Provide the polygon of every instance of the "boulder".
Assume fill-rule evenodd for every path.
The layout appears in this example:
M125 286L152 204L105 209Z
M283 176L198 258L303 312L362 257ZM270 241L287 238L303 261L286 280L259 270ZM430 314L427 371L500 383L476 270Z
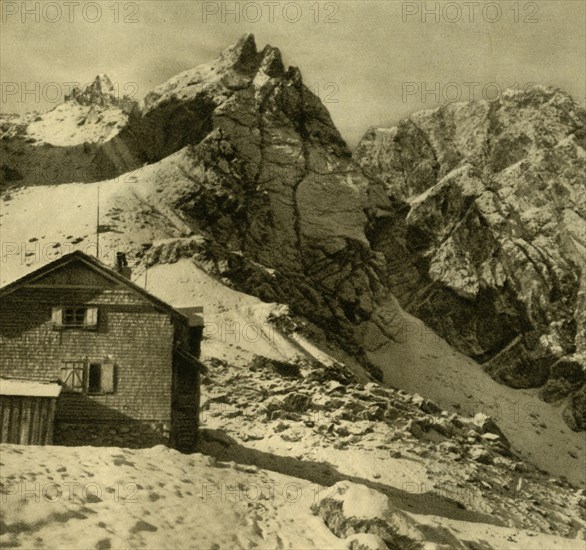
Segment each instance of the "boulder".
M469 453L470 458L474 461L477 462L488 465L494 463L491 454L484 448L481 446L475 445L470 448Z
M298 393L290 393L284 397L282 402L284 411L301 413L306 412L309 408L311 404L311 396L306 394Z
M508 444L508 440L498 426L491 417L480 412L474 416L473 420L473 424L478 430L480 434L484 434L489 433L493 434L498 435L502 442Z

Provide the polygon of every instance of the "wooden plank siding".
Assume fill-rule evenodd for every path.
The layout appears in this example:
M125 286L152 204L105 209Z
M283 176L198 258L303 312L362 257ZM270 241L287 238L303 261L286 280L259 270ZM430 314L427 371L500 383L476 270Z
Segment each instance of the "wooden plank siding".
M55 412L56 398L21 396L4 396L0 397L0 443L6 443L28 445L42 445L51 444Z
M61 420L120 420L120 414L135 419L169 421L171 410L172 358L174 342L180 334L167 314L159 311L141 297L124 289L107 289L91 292L72 290L47 291L28 289L17 290L2 301L0 321L0 375L27 378L43 381L53 381L61 378L61 369L67 361L79 361L87 363L111 357L118 375L117 391L113 394L88 396L63 392L58 404L57 418ZM98 330L71 329L55 330L51 320L51 306L69 303L99 306Z
M2 394L0 411L1 441L14 443L136 446L166 443L179 433L185 448L193 449L196 438L199 376L190 396L191 408L175 411L174 356L178 351L198 353L201 335L190 336L189 320L186 316L91 258L75 253L45 266L0 290L0 378L60 383L62 388L58 399L39 400L39 395ZM97 310L97 322L89 324L62 323L63 316L54 315L55 310L69 308ZM71 384L67 372L81 371L81 384ZM197 359L191 368L200 371ZM115 373L112 377L102 375L109 372Z

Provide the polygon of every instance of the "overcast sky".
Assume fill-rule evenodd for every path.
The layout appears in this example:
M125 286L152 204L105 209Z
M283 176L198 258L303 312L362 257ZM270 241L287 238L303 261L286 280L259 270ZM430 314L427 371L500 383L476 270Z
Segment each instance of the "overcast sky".
M442 1L360 0L271 2L267 0L217 2L158 0L131 2L101 1L97 2L26 2L1 0L2 14L0 74L3 112L22 112L49 108L60 101L70 82L89 82L99 73L105 73L125 91L139 98L172 75L210 60L245 32L254 32L259 50L267 43L280 48L287 64L300 66L306 83L322 98L345 139L353 146L370 125L391 125L415 110L433 108L449 99L495 98L501 88L530 86L535 82L562 87L584 105L586 74L586 3L582 0L523 1ZM239 8L239 22L235 22L234 8Z

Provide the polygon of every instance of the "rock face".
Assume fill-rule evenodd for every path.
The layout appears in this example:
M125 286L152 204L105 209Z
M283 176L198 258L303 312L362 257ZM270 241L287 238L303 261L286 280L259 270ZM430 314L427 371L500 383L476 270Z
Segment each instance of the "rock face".
M584 267L586 260L586 171L584 143L586 112L560 90L538 88L522 93L507 92L496 102L458 103L415 114L394 128L370 129L354 152L365 173L383 183L396 213L377 224L368 235L374 249L386 254L389 278L387 282L404 308L425 321L460 351L482 362L495 379L515 388L545 387L542 393L547 400L558 400L569 396L567 418L574 429L584 428L583 386L586 357L584 334Z
M92 181L119 178L122 186L134 178L143 182L150 165L162 175L157 178L157 207L179 222L186 237L204 237L196 252L187 241L173 250L174 258L198 256L221 267L221 276L239 289L266 300L289 304L293 313L313 322L321 339L333 339L368 366L362 350L362 333L392 334L391 321L400 310L383 283L386 267L383 256L372 252L365 230L375 220L390 214L390 205L382 186L364 177L320 100L305 86L299 69L284 66L279 49L268 46L258 52L253 35L246 35L211 63L183 72L153 90L129 112L126 121L111 139L76 146L75 154L68 148L29 143L29 151L37 160L43 155L53 163L63 154L84 160L84 176L64 177L59 181ZM108 78L101 76L84 90L74 90L63 108L118 108ZM156 263L169 252L153 246L145 263ZM137 241L136 225L119 228L129 241Z
M252 35L246 35L212 62L181 73L150 92L140 104L119 100L109 79L102 75L84 89L75 89L64 104L45 114L0 119L3 186L34 184L101 181L102 196L121 194L101 215L113 222L99 227L101 233L115 233L118 245L128 245L136 261L149 265L188 258L238 289L267 301L287 304L320 342L331 340L380 378L379 371L368 362L366 354L400 338L405 326L400 305L424 320L461 351L485 363L496 378L516 387L542 386L545 399L568 398L566 417L575 430L582 426L580 386L573 369L552 368L560 358L583 365L585 300L579 277L585 246L582 136L585 114L562 92L542 90L508 97L497 103L460 104L414 116L395 129L370 131L357 150L358 166L319 99L304 84L299 69L284 66L279 49L267 46L259 52ZM29 175L29 167L41 168L41 178Z
M128 125L112 140L103 146L95 161L110 167L112 175L159 159L185 147L192 166L182 175L189 180L190 186L172 198L172 207L199 233L204 235L225 253L230 253L228 277L241 289L267 300L291 304L293 312L310 319L353 353L360 355L360 337L356 335L355 324L385 324L381 316L397 309L381 282L386 266L371 249L364 230L373 218L385 215L390 205L380 186L371 183L354 164L349 151L320 100L304 85L299 69L284 67L279 50L269 46L258 52L252 35L245 36L213 62L176 76L146 96L140 112L132 115Z

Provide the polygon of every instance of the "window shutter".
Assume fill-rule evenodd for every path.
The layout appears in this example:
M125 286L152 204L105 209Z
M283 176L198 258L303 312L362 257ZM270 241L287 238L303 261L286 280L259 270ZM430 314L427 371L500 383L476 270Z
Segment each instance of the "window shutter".
M52 307L52 312L51 319L54 327L59 328L63 326L63 308L60 306L54 306L56 307Z
M79 393L83 391L83 363L66 363L66 365L61 368L61 380L65 391L75 392Z
M72 388L73 384L72 380L74 375L74 370L70 367L62 367L61 370L61 381L64 387L68 388Z
M86 311L84 322L84 326L87 328L97 328L98 320L98 307L88 307Z
M103 363L101 366L101 389L102 393L114 393L115 389L115 365L112 363Z
M83 389L83 367L79 368L76 368L73 372L72 370L73 376L73 387L75 391L77 391L81 392Z

